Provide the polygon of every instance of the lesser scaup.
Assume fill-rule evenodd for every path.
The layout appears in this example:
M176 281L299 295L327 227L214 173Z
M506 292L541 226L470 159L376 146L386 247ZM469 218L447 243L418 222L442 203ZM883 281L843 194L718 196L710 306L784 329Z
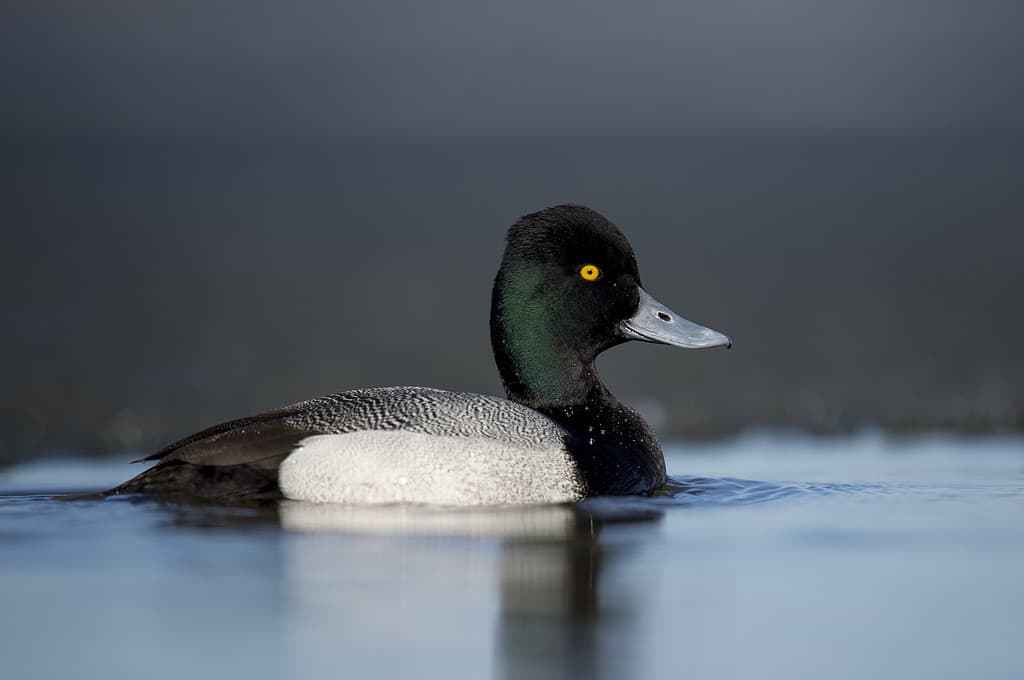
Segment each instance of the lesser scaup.
M140 460L158 461L156 465L108 493L189 496L221 500L285 498L313 502L372 503L412 502L462 505L575 501L591 495L647 494L666 483L664 461L659 442L645 421L606 390L596 372L595 359L602 351L631 339L690 348L731 347L728 336L685 320L656 301L642 288L633 250L619 229L596 211L579 205L561 205L524 216L509 228L505 252L493 287L490 325L493 352L508 399L418 387L393 387L347 391L215 426L186 438Z

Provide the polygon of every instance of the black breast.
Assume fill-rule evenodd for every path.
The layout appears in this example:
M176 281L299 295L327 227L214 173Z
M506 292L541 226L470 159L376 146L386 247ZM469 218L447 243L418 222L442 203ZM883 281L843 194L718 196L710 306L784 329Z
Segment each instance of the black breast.
M586 486L587 495L610 495L647 494L664 485L666 480L664 459L659 442L643 418L630 408L612 398L592 400L582 405L572 405L540 410L568 430L567 448L578 465Z

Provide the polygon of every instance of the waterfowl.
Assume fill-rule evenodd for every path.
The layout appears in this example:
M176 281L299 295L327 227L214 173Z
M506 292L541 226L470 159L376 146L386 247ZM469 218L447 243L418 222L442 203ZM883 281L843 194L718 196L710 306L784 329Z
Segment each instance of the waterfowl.
M659 441L641 416L616 399L599 379L594 363L600 352L631 339L690 348L731 347L728 336L683 319L643 290L633 249L618 228L595 210L579 205L561 205L525 215L508 229L503 257L493 286L490 322L492 348L507 398L418 387L387 387L342 392L214 426L176 442L140 460L157 464L107 493L187 496L218 500L269 499L349 503L429 503L459 505L571 502L595 495L647 494L665 484L665 464Z

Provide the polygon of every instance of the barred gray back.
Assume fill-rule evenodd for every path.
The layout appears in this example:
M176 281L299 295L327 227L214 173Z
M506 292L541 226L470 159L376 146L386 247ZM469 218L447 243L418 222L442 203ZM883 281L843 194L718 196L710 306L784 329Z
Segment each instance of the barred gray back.
M494 439L511 445L524 447L561 446L567 433L560 426L543 415L509 400L489 396L420 387L384 387L348 391L303 402L294 406L295 412L283 420L296 429L331 434L340 434L364 430L401 430L432 435Z

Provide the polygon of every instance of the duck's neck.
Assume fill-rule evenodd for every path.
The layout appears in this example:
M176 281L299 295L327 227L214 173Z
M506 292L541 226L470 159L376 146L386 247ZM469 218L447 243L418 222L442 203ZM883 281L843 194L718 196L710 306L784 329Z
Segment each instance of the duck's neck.
M510 279L497 281L492 301L491 320L491 340L496 363L508 398L535 409L567 404L583 404L594 398L610 396L598 378L595 366L596 352L587 348L583 338L573 332L546 302L550 297L536 294L535 282L528 275L520 274Z

